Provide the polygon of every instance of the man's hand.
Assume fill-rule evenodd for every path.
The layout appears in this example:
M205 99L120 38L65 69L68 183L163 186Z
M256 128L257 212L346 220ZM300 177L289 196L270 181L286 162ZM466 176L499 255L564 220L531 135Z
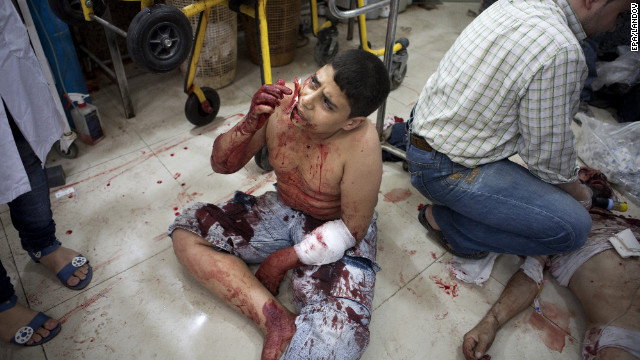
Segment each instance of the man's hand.
M292 95L292 90L285 86L285 82L283 79L279 79L275 84L265 84L254 94L249 111L245 119L242 128L239 130L244 133L252 133L262 128L269 117L274 111L276 107L280 105L280 100L283 99L284 95Z
M583 184L578 180L572 181L574 182L559 184L555 185L560 188L569 194L575 199L584 207L588 210L591 208L592 204L593 191L587 185Z
M281 282L285 276L287 271L302 264L299 260L292 246L275 252L270 255L262 262L255 275L256 277L274 296L278 294L279 290L278 289Z
M489 312L481 321L478 325L464 335L462 349L466 360L489 359L491 357L485 354L485 353L494 341L497 331L499 327L496 318Z

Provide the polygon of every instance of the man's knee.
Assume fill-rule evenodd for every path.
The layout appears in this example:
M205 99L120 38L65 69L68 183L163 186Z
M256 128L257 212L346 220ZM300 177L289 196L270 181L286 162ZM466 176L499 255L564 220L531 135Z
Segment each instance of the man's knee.
M568 223L566 228L559 236L555 247L558 253L564 253L576 251L582 247L586 241L591 229L591 218L588 212L584 211L574 215Z

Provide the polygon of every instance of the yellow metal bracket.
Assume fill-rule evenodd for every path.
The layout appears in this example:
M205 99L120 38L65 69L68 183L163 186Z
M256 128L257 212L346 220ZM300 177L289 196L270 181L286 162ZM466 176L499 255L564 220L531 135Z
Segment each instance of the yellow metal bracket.
M93 5L91 0L80 0L81 5L85 20L88 21L92 21L90 15L93 15Z
M371 49L368 44L366 28L366 21L365 14L363 14L358 16L359 21L359 29L361 40L361 45L364 50L372 53L376 55L380 56L384 55L385 48L375 49ZM393 47L392 53L396 53L398 51L402 49L402 45L399 43L395 43ZM357 7L364 7L364 0L357 0Z
M261 53L262 62L263 78L265 84L271 84L272 82L270 56L269 42L268 37L268 30L266 18L266 0L258 0L257 9L258 7L258 18L255 20L258 22Z

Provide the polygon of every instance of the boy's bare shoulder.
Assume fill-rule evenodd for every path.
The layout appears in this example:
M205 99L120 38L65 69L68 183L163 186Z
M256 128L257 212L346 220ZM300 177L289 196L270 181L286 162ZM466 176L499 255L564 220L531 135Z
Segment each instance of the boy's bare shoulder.
M369 149L373 151L377 149L381 149L380 140L377 130L376 126L367 118L351 135L350 143L356 147Z

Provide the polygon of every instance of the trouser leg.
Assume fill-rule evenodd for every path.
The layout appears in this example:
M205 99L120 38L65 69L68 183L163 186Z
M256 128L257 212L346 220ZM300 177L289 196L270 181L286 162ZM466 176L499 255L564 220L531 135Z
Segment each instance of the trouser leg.
M55 231L55 223L52 216L49 194L49 190L46 172L40 160L13 121L12 116L7 112L13 135L24 167L28 175L31 187L31 191L21 195L9 203L10 215L14 226L18 231L23 249L29 252L37 252L44 248L53 245L56 240Z

